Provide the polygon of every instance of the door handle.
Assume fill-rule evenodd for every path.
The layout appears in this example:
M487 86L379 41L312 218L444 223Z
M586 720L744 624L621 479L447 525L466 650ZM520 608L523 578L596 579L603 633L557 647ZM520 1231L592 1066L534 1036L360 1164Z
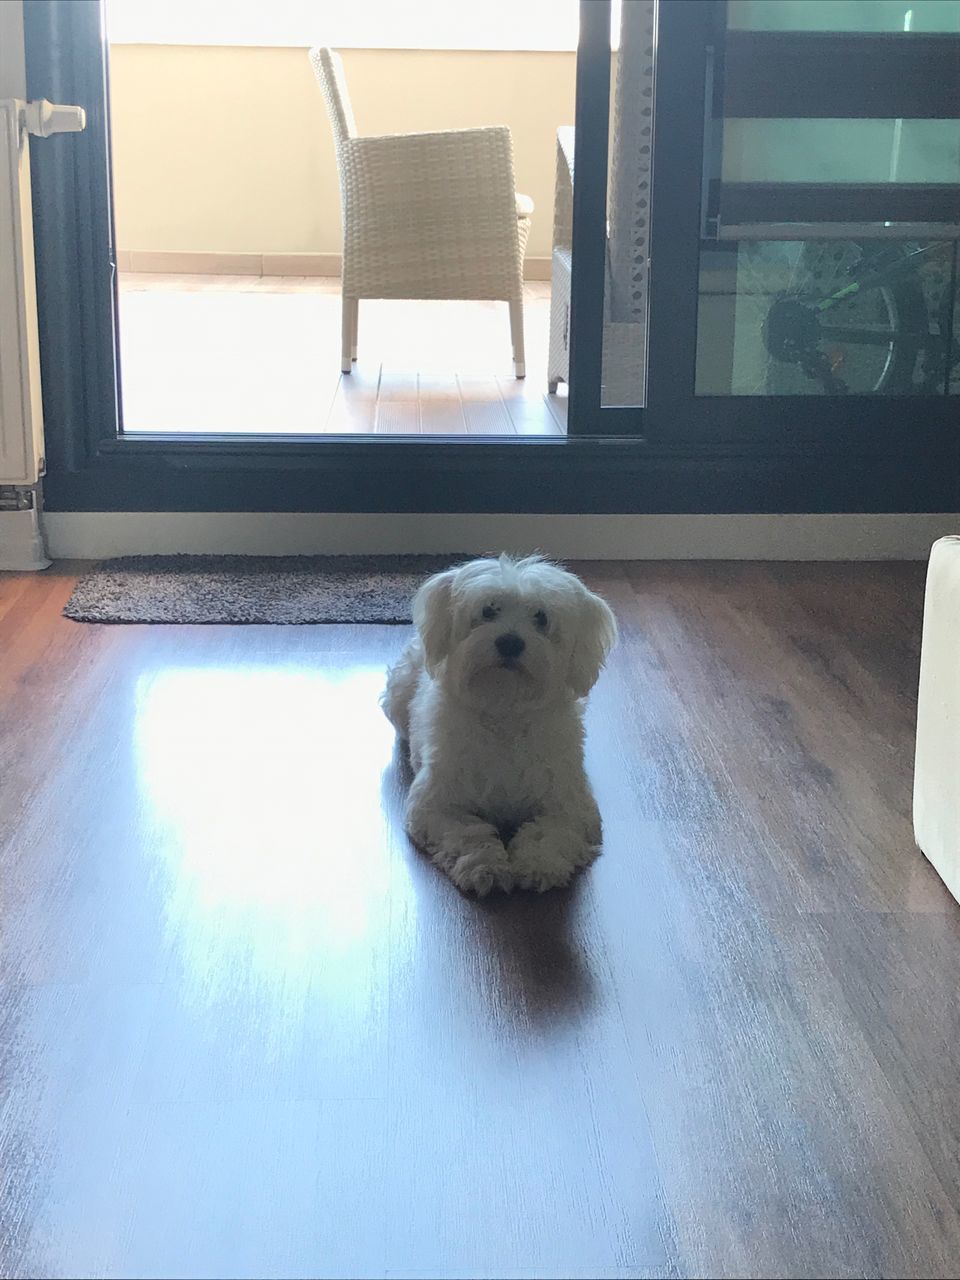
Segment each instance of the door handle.
M23 103L21 119L23 128L32 136L45 137L60 133L81 132L86 126L86 112L81 106L54 104L45 99Z

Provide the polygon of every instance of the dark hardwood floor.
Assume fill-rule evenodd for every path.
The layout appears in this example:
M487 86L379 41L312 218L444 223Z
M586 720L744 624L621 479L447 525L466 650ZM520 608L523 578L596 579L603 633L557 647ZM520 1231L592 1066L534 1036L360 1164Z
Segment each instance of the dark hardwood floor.
M589 706L589 763L606 821L606 853L569 893L471 902L409 848L399 825L403 778L376 697L406 629L370 627L94 627L61 619L72 572L0 577L0 1274L7 1276L341 1277L952 1276L960 1275L960 912L913 844L909 817L923 568L913 565L604 564L583 569L617 609L624 637Z

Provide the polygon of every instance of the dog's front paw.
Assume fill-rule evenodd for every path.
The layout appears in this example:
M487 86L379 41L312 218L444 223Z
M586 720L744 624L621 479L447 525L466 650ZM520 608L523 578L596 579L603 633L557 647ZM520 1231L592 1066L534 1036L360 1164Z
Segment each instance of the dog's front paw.
M508 846L510 868L516 887L541 892L567 885L578 868L586 865L596 857L596 850L573 831L556 822L537 820L522 826Z
M532 890L538 893L542 893L552 889L566 886L572 878L575 868L572 864L556 862L547 865L538 859L516 859L511 866L515 886L520 889Z
M485 896L495 888L505 889L510 887L512 876L505 848L498 842L490 841L489 844L459 855L448 868L448 874L461 891L474 893L478 896Z
M435 858L461 891L484 896L495 888L506 889L512 887L507 851L495 829L485 822L465 826L458 831L447 831Z

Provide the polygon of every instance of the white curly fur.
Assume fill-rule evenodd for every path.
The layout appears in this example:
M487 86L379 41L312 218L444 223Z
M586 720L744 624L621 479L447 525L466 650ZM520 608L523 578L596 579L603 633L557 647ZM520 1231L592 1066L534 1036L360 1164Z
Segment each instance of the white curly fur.
M414 597L413 616L417 634L389 674L381 705L401 738L408 742L414 776L406 808L407 832L462 889L483 895L493 889L531 888L541 891L567 883L575 871L597 857L602 822L584 769L582 705L618 635L610 607L571 574L537 557L515 560L505 557L474 561L431 578ZM522 654L505 657L496 645L509 649L523 643Z

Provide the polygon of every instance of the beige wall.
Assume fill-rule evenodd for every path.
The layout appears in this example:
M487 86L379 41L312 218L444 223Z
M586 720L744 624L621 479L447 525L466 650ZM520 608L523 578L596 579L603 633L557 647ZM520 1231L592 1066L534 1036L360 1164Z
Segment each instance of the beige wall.
M130 251L338 253L340 245L339 203L333 146L322 99L303 49L132 45L111 48L114 182L119 249ZM389 133L507 123L513 134L518 189L532 196L537 206L528 255L550 256L556 127L573 121L575 59L573 53L351 50L343 54L359 132Z

